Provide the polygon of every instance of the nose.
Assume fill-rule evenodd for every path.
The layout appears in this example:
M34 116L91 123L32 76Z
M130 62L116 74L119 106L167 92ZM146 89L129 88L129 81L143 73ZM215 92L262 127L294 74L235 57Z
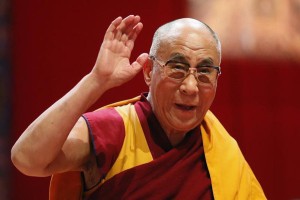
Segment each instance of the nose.
M182 82L179 89L180 89L180 93L181 92L184 94L189 95L193 95L197 94L199 90L198 86L198 82L195 76L194 77L194 73L190 73Z

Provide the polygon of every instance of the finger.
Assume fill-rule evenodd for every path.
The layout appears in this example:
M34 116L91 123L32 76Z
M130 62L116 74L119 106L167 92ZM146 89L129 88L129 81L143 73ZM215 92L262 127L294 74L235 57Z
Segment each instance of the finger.
M139 16L129 15L129 16L122 20L122 22L117 28L118 32L116 34L116 39L121 39L119 40L125 41L122 39L126 38L122 36L125 34L126 35L130 35L136 25L140 22L140 18Z
M127 47L131 50L133 49L135 41L137 37L141 31L143 27L143 25L144 24L140 23L133 29L135 30L131 32L129 36L127 36L127 41L125 43L126 47Z
M139 34L143 28L143 25L140 21L133 29L133 30L128 36L128 40L130 40L134 42Z
M118 24L118 25L114 31L114 38L118 40L121 40L122 35L127 32L125 31L127 28L132 22L133 20L134 22L134 16L132 15L130 15L128 16L122 20L120 24Z
M121 32L126 33L126 30L131 28L131 30L134 25L133 24L139 17L132 15L130 15L128 16L122 20L122 22L118 27L118 28Z
M124 26L122 31L124 31L122 32L129 35L132 32L134 27L140 22L140 16L136 15L138 16L133 16L133 18L129 20L128 18L128 20L124 20L125 26Z
M123 43L127 44L126 43L128 40L128 35L126 34L122 34L121 39L120 39Z
M117 28L121 23L122 21L122 17L118 16L120 17L118 17L114 20L111 23L106 31L104 38L105 39L113 39L114 37L114 33Z
M134 28L140 21L140 17L138 16L133 16L133 18L129 20L129 18L124 19L124 25L125 25L123 29L122 30L123 34L122 32L121 41L125 43L126 43L132 31L135 31Z

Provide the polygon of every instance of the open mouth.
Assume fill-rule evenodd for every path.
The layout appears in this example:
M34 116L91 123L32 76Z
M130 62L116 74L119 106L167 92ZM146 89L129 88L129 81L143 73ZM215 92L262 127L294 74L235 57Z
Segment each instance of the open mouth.
M196 109L196 106L193 106L181 104L175 104L177 108L181 109L182 110L189 110L187 111L192 110Z

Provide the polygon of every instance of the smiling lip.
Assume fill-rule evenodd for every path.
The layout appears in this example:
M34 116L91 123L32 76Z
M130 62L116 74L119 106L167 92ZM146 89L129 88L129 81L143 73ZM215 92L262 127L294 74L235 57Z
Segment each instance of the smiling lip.
M175 104L177 108L178 108L182 110L187 110L188 111L197 109L196 108L196 106L181 104Z

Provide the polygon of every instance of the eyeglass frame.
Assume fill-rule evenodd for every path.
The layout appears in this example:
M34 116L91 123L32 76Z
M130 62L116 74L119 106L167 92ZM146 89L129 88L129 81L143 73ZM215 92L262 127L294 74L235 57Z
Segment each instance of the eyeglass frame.
M164 67L168 65L168 63L173 62L187 65L189 70L186 75L182 78L178 79L173 77L171 77L167 75L165 70L164 70L164 74L169 78L178 81L182 81L186 78L191 74L193 74L196 79L198 83L204 83L199 80L198 76L195 76L198 74L197 69L196 67L190 67L189 63L185 63L177 62L171 59L165 62L165 64L160 63L163 61L158 60L155 56L151 55L149 57L150 61L151 60L158 63L160 67L164 69L165 68ZM212 68L216 70L217 70L217 77L221 75L221 68L220 66L208 65L204 65L197 68L205 67ZM217 78L216 79L217 81Z

